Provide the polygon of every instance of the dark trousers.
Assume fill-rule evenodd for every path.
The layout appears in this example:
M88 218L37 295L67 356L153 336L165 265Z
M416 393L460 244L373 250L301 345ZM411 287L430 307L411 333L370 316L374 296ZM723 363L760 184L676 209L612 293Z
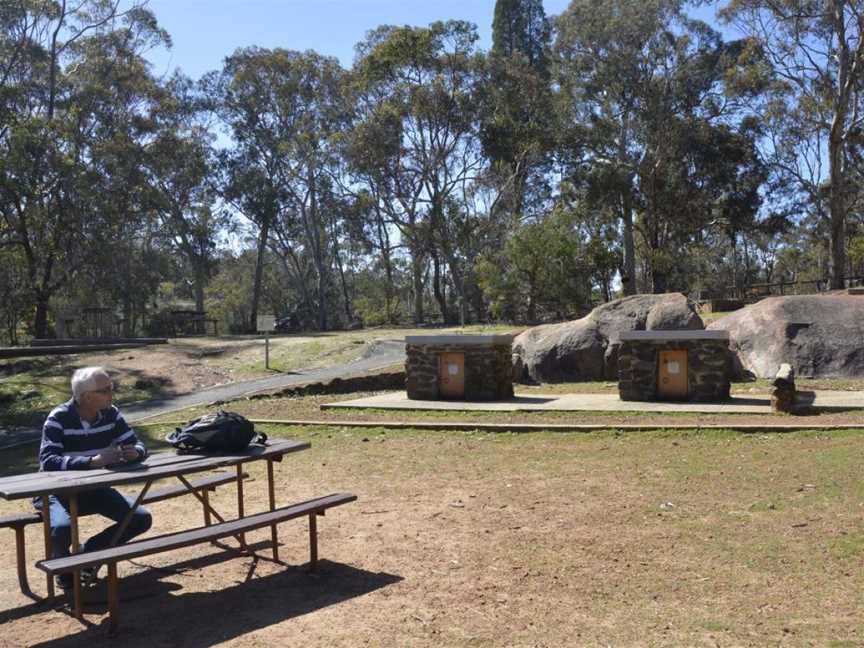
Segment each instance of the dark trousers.
M128 498L111 487L78 493L78 509L79 515L99 514L112 520L116 523L87 540L82 547L82 551L93 551L106 548L110 542L119 525L134 504L134 499ZM71 542L71 524L68 497L51 495L49 500L52 554L52 559L69 555ZM139 506L134 512L129 523L119 539L118 544L124 543L148 530L152 523L151 514L144 508ZM42 507L41 498L34 498L34 505L40 512Z

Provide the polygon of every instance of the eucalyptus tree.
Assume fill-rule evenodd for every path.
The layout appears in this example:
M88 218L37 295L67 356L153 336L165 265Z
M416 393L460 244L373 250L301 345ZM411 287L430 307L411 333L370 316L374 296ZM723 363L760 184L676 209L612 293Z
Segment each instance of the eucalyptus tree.
M766 64L773 76L762 112L774 117L782 127L771 147L774 162L788 182L795 182L812 203L815 210L825 220L829 233L830 254L829 262L831 288L843 288L846 266L846 229L847 215L855 193L850 180L850 151L862 128L861 95L864 67L864 4L861 0L731 0L721 14L750 38L759 54L752 62L755 69ZM821 205L818 185L827 181L827 210Z
M159 29L152 14L135 2L127 11L119 11L117 2L86 0L70 5L63 1L5 3L0 14L0 48L6 56L0 64L0 217L3 221L0 244L15 246L21 252L35 309L34 332L39 337L47 334L49 300L71 281L83 266L101 256L97 237L105 235L115 218L136 218L111 200L121 185L129 189L141 180L128 156L134 157L147 126L146 116L152 84L140 52L157 43L167 42L167 34ZM114 174L113 170L123 168L128 174Z
M27 288L27 278L24 271L24 265L20 249L0 247L0 264L5 269L0 275L0 339L6 344L18 345L19 341L19 329L26 316L27 311L33 308L31 293Z
M469 260L459 253L454 240L447 235L448 201L462 201L466 188L474 183L485 165L479 143L477 92L483 60L476 48L477 34L473 25L460 21L436 22L424 28L383 26L369 33L365 41L357 45L358 57L352 74L353 104L357 112L350 150L352 163L361 177L370 183L369 190L405 241L411 256L415 322L423 322L424 277L428 260L444 260L453 275L453 284L459 300L464 305L464 277ZM440 283L435 291L442 317L448 318L446 299Z
M746 147L749 131L735 127L738 106L725 91L724 79L742 47L740 43L724 44L719 35L703 23L688 18L683 12L684 0L647 0L637 3L620 0L574 0L556 22L555 63L561 113L569 127L562 130L561 159L573 183L600 182L608 205L620 215L623 243L622 283L626 295L636 292L636 246L633 234L640 233L653 292L665 292L682 246L711 221L711 215L729 195L744 191L748 197L747 209L751 219L758 207L758 197L751 188L760 178L748 176L747 164L755 163L746 154L727 160L721 150L732 140ZM737 186L746 180L748 190Z
M331 249L326 219L327 211L334 207L332 183L327 169L334 163L329 139L339 127L341 106L339 85L342 72L337 60L310 52L301 53L280 49L271 50L253 47L239 50L226 59L223 71L208 77L206 82L216 109L229 129L233 146L221 154L226 177L223 195L259 228L258 251L251 317L257 316L265 251L274 232L277 247L294 261L297 279L304 281L304 295L313 292L317 303L318 325L322 330L328 327L329 292L331 285ZM315 283L314 291L309 291L301 268L303 255L311 261Z
M319 330L327 330L332 312L332 296L336 282L334 274L339 273L346 310L346 317L351 318L349 297L344 282L344 269L339 245L341 225L346 209L337 196L333 175L337 162L332 138L342 130L345 119L340 85L343 71L336 59L311 52L301 53L278 50L273 52L270 64L278 69L278 99L269 107L279 116L281 148L279 171L280 184L285 196L285 206L275 223L284 249L301 249L310 261L313 271Z
M596 230L601 220L592 215L561 207L552 210L545 218L527 222L515 228L500 249L488 251L481 256L477 265L480 285L489 298L491 315L497 319L536 323L541 315L561 319L585 312L591 302L592 272L609 265L595 255L610 254L610 248Z
M490 173L503 194L496 204L507 211L512 220L519 221L526 216L535 216L542 211L553 141L554 125L549 68L549 51L551 28L541 0L496 0L492 29L492 46L487 58L486 78L480 89L482 112L481 138L484 152L491 164Z
M662 48L660 28L677 16L679 2L620 3L610 0L599 3L586 0L575 0L555 21L556 35L554 49L555 77L561 88L559 99L563 122L567 124L561 148L565 165L577 170L586 160L593 167L592 172L606 187L612 206L618 210L622 225L623 249L622 287L625 295L636 294L636 268L634 238L635 210L637 206L636 173L638 162L645 150L638 138L639 91L654 75L651 65L655 50Z
M239 49L225 59L222 70L207 74L202 80L202 91L207 95L210 109L219 116L231 139L231 146L218 152L220 194L222 199L257 228L256 253L251 305L247 330L254 330L259 309L266 252L272 228L281 208L284 198L279 179L279 143L274 125L278 125L278 118L265 110L272 102L273 84L266 66L258 65L267 53L257 48Z
M144 158L149 178L148 206L158 220L161 237L168 248L177 252L191 271L196 309L203 312L205 306L205 291L216 264L216 250L219 237L223 230L231 224L227 212L220 205L213 173L216 163L213 147L214 136L202 120L202 104L190 79L175 74L161 89L160 98L154 113L156 127L154 136L148 144Z

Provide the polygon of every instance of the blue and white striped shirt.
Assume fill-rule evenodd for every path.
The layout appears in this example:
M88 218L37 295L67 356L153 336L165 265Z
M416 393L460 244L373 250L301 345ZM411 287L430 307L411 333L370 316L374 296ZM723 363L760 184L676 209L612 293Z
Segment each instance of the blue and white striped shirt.
M97 420L92 423L88 423L80 418L74 398L50 411L43 426L39 457L40 471L79 470L89 468L89 458L97 455L114 443L121 445L133 445L142 457L146 456L146 449L115 406L111 406L99 412Z

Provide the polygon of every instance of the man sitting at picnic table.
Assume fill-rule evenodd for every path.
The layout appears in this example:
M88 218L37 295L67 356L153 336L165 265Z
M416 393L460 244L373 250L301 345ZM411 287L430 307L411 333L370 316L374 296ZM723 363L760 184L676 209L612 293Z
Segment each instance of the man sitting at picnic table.
M39 456L40 471L86 470L138 461L146 457L146 450L117 408L112 405L113 384L106 370L101 367L87 367L75 371L71 380L72 399L54 408L47 417L43 427ZM85 491L78 494L79 515L100 514L117 522L83 543L82 551L93 551L108 547L119 525L134 504L134 500L124 496L114 489L105 487L97 490ZM69 501L66 496L49 495L52 554L54 558L69 555L71 540ZM139 505L118 541L124 543L148 530L153 522L150 513ZM65 590L71 588L73 584L71 572L57 576L57 584ZM82 569L82 580L89 584L96 580L96 568ZM42 503L41 498L34 498L34 506L41 511Z

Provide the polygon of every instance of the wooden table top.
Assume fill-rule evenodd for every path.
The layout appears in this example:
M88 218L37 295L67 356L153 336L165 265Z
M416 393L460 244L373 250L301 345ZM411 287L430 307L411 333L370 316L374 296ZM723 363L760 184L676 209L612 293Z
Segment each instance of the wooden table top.
M154 453L141 462L89 470L51 471L30 473L0 478L0 498L12 500L50 494L64 494L120 485L144 482L179 475L210 470L268 458L278 459L286 454L308 449L310 442L287 439L271 439L266 446L253 445L241 452L220 454L178 454L174 452Z

